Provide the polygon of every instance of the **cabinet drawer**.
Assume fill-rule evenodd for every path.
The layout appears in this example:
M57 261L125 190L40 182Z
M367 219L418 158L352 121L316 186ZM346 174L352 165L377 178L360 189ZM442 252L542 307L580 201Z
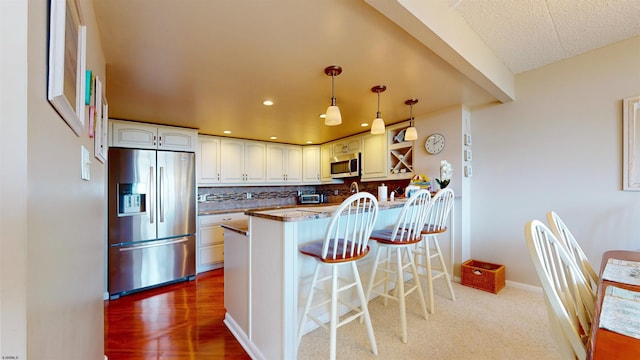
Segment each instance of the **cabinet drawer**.
M198 217L199 221L200 228L208 226L219 225L224 222L231 221L247 219L247 215L241 212L233 213L211 215L202 215Z
M218 245L206 246L199 248L199 253L200 265L206 265L223 262L224 260L224 244Z
M224 244L224 229L219 225L211 225L213 226L200 227L200 246L205 246L217 244Z

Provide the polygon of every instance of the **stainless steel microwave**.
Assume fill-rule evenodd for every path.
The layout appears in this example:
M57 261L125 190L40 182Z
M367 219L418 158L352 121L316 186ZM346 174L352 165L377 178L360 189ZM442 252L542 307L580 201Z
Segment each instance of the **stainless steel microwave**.
M330 165L332 178L337 178L356 177L360 176L360 153L353 153L332 157Z

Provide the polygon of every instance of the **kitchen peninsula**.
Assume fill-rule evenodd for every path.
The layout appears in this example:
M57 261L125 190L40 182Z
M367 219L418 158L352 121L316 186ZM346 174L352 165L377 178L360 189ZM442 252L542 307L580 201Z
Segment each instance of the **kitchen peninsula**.
M223 224L225 231L225 307L227 311L224 322L248 353L255 359L296 359L298 325L314 268L314 260L301 255L298 250L300 244L323 238L332 214L340 204L321 206L308 206L246 211L249 221ZM374 229L392 226L395 222L399 212L405 201L401 199L393 202L380 202L379 215ZM368 280L376 244L370 241L371 253L357 263L364 283ZM310 322L305 325L305 333L317 327L316 323ZM328 314L321 312L314 314L321 319L328 319ZM343 307L340 314L348 312L349 308Z

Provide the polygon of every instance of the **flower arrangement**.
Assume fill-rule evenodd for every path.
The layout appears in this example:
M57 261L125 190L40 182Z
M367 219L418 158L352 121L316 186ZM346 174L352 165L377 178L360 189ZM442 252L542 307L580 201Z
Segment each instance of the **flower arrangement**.
M412 177L412 178L410 182L411 185L415 185L418 186L423 189L428 189L431 185L429 177L423 174L417 174Z
M449 164L446 160L442 160L441 162L440 169L440 179L435 179L441 189L445 188L449 185L453 171L451 164Z

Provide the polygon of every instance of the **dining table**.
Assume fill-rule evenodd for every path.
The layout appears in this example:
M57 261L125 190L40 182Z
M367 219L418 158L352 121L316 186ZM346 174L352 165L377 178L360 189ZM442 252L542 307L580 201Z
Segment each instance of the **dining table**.
M598 287L597 289L596 306L592 323L590 335L587 345L587 359L595 360L614 359L618 360L633 359L635 360L640 359L640 338L632 336L628 336L615 331L610 330L601 326L603 303L606 294L610 294L618 288L632 291L635 296L640 297L640 283L613 281L602 276L611 258L615 262L629 262L629 264L640 265L640 251L618 250L611 250L604 253L602 257ZM637 324L640 319L634 318L631 322ZM629 313L622 311L624 316L634 316ZM640 308L640 299L636 298L637 304ZM634 270L640 270L637 266ZM622 318L622 322L628 319ZM613 289L608 289L611 287L616 287Z

